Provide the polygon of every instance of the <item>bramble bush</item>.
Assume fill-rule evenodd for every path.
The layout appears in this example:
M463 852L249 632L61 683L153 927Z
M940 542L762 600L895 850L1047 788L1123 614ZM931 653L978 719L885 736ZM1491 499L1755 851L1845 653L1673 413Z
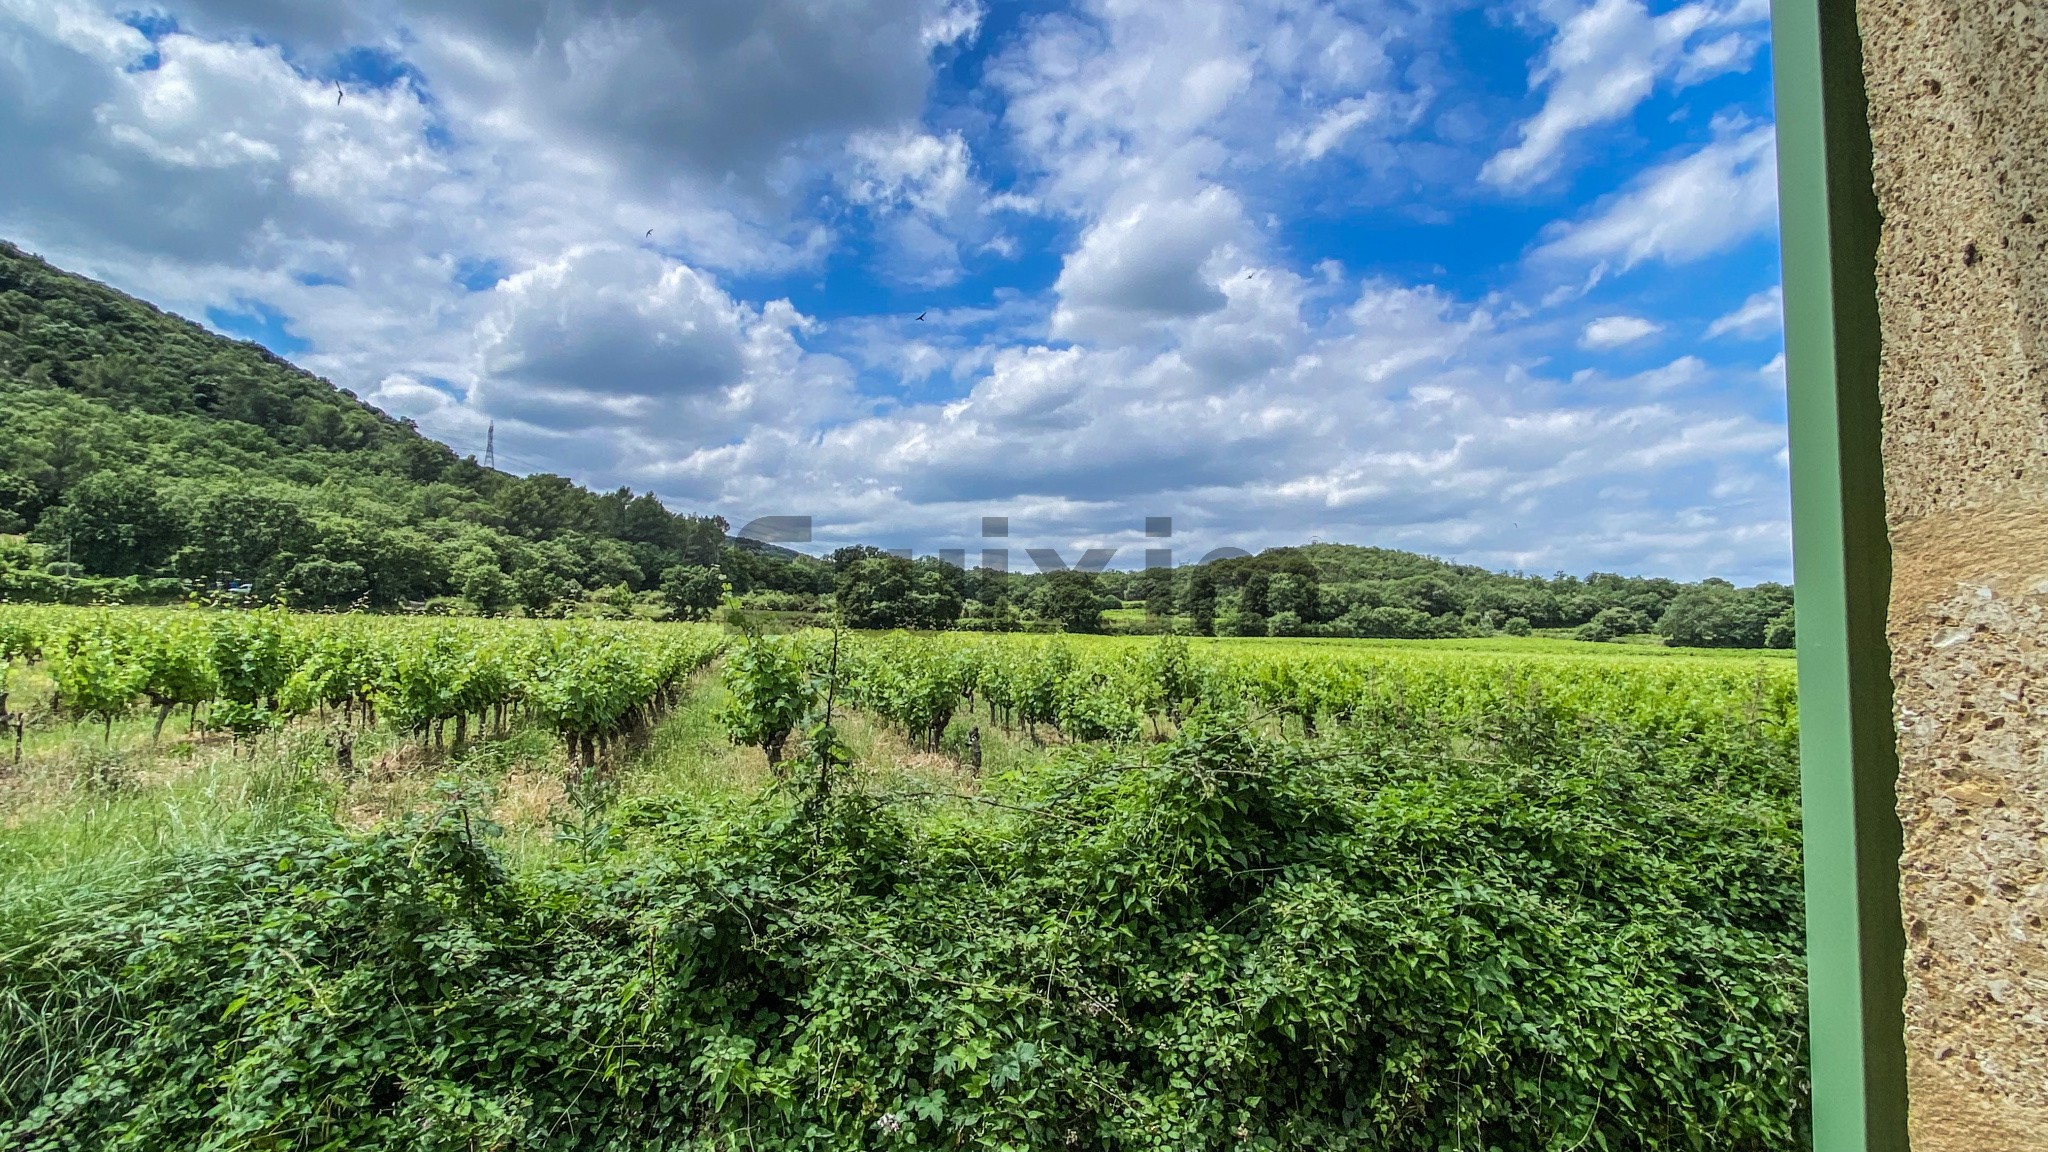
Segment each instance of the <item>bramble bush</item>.
M1197 714L1170 743L1072 750L1029 776L991 781L998 804L878 795L842 784L797 803L790 784L736 807L627 805L613 812L618 848L513 877L498 863L483 816L464 800L375 834L301 833L258 848L186 860L154 881L31 926L0 921L0 1146L37 1152L100 1147L362 1149L826 1149L931 1146L997 1149L1779 1150L1805 1141L1799 848L1787 745L1761 736L1738 757L1657 758L1636 737L1535 697L1456 733L1425 710L1382 709L1312 743L1260 738L1229 718Z

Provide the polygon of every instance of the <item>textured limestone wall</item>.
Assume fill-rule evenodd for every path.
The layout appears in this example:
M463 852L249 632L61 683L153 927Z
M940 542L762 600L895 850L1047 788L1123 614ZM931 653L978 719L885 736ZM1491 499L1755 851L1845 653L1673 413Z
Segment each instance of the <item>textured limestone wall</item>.
M1879 266L1887 508L1895 563L1890 626L1900 739L1899 811L1906 835L1900 887L1907 934L1909 1080L1915 1152L2048 1150L2048 637L2048 0L1862 0L1859 6L1883 232Z

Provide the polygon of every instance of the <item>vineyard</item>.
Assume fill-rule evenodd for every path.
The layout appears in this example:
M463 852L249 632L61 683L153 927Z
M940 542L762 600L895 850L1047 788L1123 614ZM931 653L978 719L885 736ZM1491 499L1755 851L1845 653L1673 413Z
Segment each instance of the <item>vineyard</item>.
M1396 644L848 632L736 637L711 626L0 606L0 703L10 744L0 757L0 866L37 879L0 886L0 1146L28 1148L974 1148L1777 1149L1805 1140L1795 697L1789 660L1528 642ZM510 852L511 779L544 780L546 843ZM150 821L150 850L100 868L110 839L87 813ZM406 802L358 819L363 795L410 780ZM707 785L712 762L744 786Z

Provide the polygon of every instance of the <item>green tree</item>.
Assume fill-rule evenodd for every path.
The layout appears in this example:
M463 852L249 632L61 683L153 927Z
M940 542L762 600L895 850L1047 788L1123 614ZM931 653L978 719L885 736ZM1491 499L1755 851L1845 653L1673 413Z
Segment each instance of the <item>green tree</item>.
M1214 633L1217 596L1214 575L1204 566L1197 566L1189 574L1187 584L1187 609L1192 619L1193 630L1198 634L1207 635Z
M1322 619L1318 584L1313 576L1290 572L1282 572L1272 577L1267 599L1272 613L1276 619L1280 614L1291 614L1303 622L1313 622Z
M1172 617L1176 610L1173 588L1174 584L1172 571L1163 569L1149 569L1141 573L1130 582L1128 591L1143 602L1148 619L1161 620Z
M480 549L460 554L451 566L450 579L456 593L485 612L499 612L512 598L512 582L492 556Z
M383 605L433 598L450 590L449 564L452 551L418 529L401 525L388 526L352 516L322 516L317 522L320 540L317 558L357 564L364 572L367 582L370 602Z
M1154 587L1144 601L1146 615L1153 620L1167 620L1175 615L1176 607L1171 584L1162 582Z
M29 450L42 476L35 477L46 502L59 498L98 466L99 453L84 432L67 420L58 423Z
M609 619L629 619L637 602L632 589L622 582L597 590L590 598L590 604L601 617Z
M1719 647L1764 648L1766 641L1766 629L1772 620L1790 607L1790 591L1781 585L1759 585L1750 589L1737 589L1724 581L1710 580L1677 594L1656 627L1670 644L1691 647Z
M980 614L981 627L986 631L997 632L1016 632L1022 625L1022 620L1014 603L1006 597L997 600L991 605L984 606Z
M624 583L637 589L645 583L644 575L634 560L632 550L622 542L573 530L563 532L553 538L536 542L527 547L536 558L555 572L587 589L603 587Z
M850 560L839 572L835 585L835 599L843 618L849 627L864 629L887 629L913 626L911 597L916 569L909 559L884 554Z
M301 425L301 437L311 446L332 449L353 447L352 429L339 409L325 405L313 405L303 418Z
M332 608L346 606L369 593L369 579L362 566L352 561L335 561L322 558L314 558L296 563L279 582L276 590L291 606L301 608Z
M952 566L931 557L914 562L909 597L903 613L906 627L935 630L951 628L959 619L964 608L965 573Z
M882 549L869 545L855 544L836 549L827 557L827 561L836 572L843 572L854 565L866 560L890 558L891 554Z
M558 605L579 598L582 593L581 585L553 571L544 565L536 564L516 570L512 575L512 592L514 597L525 610L536 615L554 615Z
M256 581L260 586L277 580L313 548L318 539L315 527L296 502L267 493L227 488L209 493L195 505L190 521L190 543L179 553L178 564L182 575L206 580L231 579Z
M1100 601L1096 578L1090 573L1071 570L1047 572L1033 598L1033 609L1040 618L1055 622L1065 631L1073 633L1092 633L1100 630Z
M590 495L568 479L558 475L542 473L528 476L506 486L497 500L507 530L530 538L545 539L565 531L583 528L586 522L586 504Z
M1264 571L1255 571L1245 582L1238 597L1237 610L1242 615L1265 617L1270 612L1269 599L1272 577Z
M1795 610L1787 607L1783 612L1771 619L1767 624L1764 638L1766 647L1777 649L1791 649L1796 647L1796 633Z
M675 615L686 620L703 620L719 607L725 593L723 579L716 569L696 565L675 565L663 572L660 591Z
M0 533L17 533L25 531L32 525L40 512L41 498L39 489L27 478L0 469Z
M989 568L977 567L966 573L966 584L969 598L987 607L992 607L1000 601L1009 600L1012 578L1008 573Z
M98 575L123 576L150 573L162 568L184 540L184 527L151 480L134 472L99 472L73 486L62 505L43 518L35 535L62 555Z

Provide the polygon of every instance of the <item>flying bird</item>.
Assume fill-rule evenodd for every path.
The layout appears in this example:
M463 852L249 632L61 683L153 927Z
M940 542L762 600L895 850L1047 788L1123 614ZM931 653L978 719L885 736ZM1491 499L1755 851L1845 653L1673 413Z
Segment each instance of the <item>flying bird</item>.
M337 81L337 106L341 105L345 92L341 84Z
M651 238L653 231L650 227L647 231L644 238Z
M921 312L917 318L916 316L916 320L920 321L924 321L926 317L926 312Z

